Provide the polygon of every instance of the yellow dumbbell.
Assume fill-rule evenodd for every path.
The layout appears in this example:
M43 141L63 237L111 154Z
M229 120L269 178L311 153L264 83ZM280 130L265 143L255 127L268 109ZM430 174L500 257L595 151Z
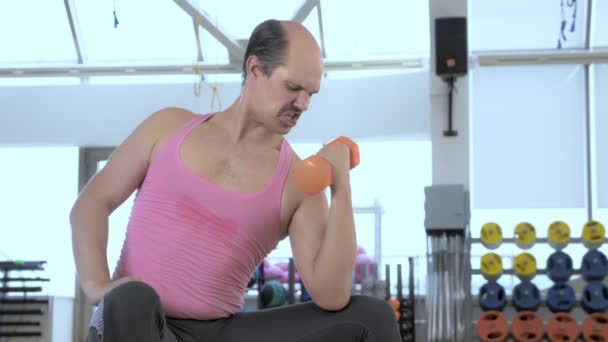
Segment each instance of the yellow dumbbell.
M548 239L549 243L554 249L559 250L563 249L568 245L570 238L570 227L565 222L559 221L555 221L549 226L548 233Z
M514 271L517 276L523 281L530 280L536 275L537 268L537 264L536 259L532 254L526 252L522 252L515 257L514 264Z
M490 281L494 281L498 279L502 274L503 269L502 264L502 259L498 254L490 252L485 254L481 258L480 267L482 274L484 278Z
M522 222L517 225L514 230L514 237L515 243L519 248L524 249L528 249L532 247L536 241L536 234L535 229L533 225L527 222Z
M602 223L597 221L591 220L584 225L582 232L582 240L584 245L589 249L596 249L600 247L603 243L605 239L605 229Z
M496 249L502 244L503 236L501 227L497 223L491 222L483 225L481 229L480 235L481 243L488 249Z

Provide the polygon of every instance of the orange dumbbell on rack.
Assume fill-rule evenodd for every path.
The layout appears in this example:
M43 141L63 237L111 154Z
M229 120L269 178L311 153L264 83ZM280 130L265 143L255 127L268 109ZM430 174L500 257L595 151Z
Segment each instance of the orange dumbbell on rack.
M313 155L298 162L294 169L294 177L295 183L298 189L303 192L312 195L317 194L327 187L333 184L333 177L330 163L324 158L318 155ZM344 144L350 149L350 168L352 169L358 165L360 160L358 145L351 139L341 136L330 142L328 146L336 144Z

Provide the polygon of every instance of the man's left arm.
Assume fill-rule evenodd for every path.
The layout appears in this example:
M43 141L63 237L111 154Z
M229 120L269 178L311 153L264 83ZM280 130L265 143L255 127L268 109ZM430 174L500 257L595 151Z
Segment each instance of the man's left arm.
M323 149L319 154L329 160L332 165L334 182L331 187L331 197L329 206L324 192L304 198L294 214L289 227L289 234L295 263L301 278L314 303L326 310L340 310L348 303L351 295L352 274L354 270L357 244L352 205L349 169L350 162L348 149L344 146L331 146Z

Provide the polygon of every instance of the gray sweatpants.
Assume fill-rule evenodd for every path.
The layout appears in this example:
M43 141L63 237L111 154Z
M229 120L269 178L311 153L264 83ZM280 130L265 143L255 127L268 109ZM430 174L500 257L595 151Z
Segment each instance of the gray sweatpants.
M226 318L200 321L187 319L174 319L165 316L158 296L154 289L142 282L129 282L116 287L107 294L93 316L87 342L241 342L246 341L285 342L397 342L401 340L393 311L389 304L382 300L371 296L353 296L349 304L341 311L332 312L323 310L311 302L290 305L272 309L238 313Z

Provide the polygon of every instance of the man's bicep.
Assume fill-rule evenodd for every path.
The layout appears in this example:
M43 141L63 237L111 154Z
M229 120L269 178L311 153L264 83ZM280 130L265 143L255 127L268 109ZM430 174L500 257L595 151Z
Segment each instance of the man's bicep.
M328 211L328 202L323 192L317 195L306 197L299 206L294 214L289 227L289 236L294 260L300 276L306 286L310 286L310 282L314 271L314 263L324 237L327 223Z

